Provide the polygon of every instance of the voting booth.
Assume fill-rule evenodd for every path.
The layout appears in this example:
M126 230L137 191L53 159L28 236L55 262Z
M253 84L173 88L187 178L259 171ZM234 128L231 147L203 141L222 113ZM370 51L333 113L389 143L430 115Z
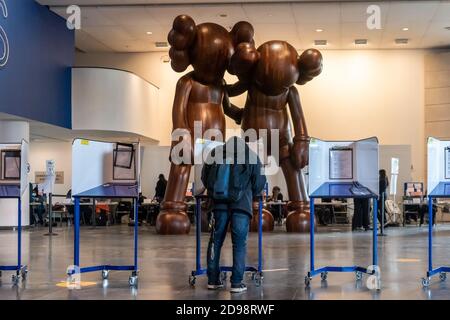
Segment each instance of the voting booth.
M103 280L108 279L109 270L132 271L129 281L130 286L136 286L138 278L138 224L137 220L138 214L138 201L140 189L140 143L116 143L78 139L74 139L72 149L72 196L75 202L74 233L74 267L68 269L69 281L73 280L72 276L77 273L101 271ZM102 265L86 267L80 267L80 198L93 199L95 208L95 199L118 199L127 198L132 200L134 211L134 265Z
M3 271L14 271L12 278L13 283L17 284L21 278L25 281L27 273L27 266L22 264L22 247L21 243L22 239L22 211L23 201L27 206L29 202L22 199L28 199L27 193L29 186L29 168L28 159L29 147L27 141L23 140L17 144L0 144L0 199L8 199L12 200L12 210L17 212L17 265L0 265L0 277ZM0 212L1 215L6 213Z
M323 280L327 279L328 272L355 272L357 280L361 280L363 273L372 274L373 270L360 266L327 266L315 269L314 232L315 218L314 199L321 199L346 198L373 199L373 232L372 265L377 266L378 262L377 245L377 201L379 194L379 168L378 157L379 149L377 137L367 139L355 141L328 141L312 138L309 147L309 184L310 210L310 270L305 278L305 284L308 288L313 277L320 274Z
M430 285L431 277L438 274L441 281L446 281L446 272L450 272L450 266L441 266L433 269L433 202L439 199L446 199L450 198L450 140L440 140L429 136L427 147L428 151L427 171L427 180L429 220L428 237L428 267L427 276L421 280L424 287L428 287Z
M196 202L195 209L196 231L196 268L191 273L189 277L189 283L191 286L195 286L197 276L206 275L207 269L202 267L201 260L201 231L202 209L201 204L202 200L208 199L205 187L201 179L201 175L203 167L211 152L215 148L224 145L224 142L201 139L197 139L194 143L194 174L193 193ZM245 271L252 273L252 278L256 283L257 285L261 285L263 280L262 269L262 227L263 223L262 218L262 212L263 208L262 197L259 201L258 252L258 263L257 267L251 266L246 266ZM226 277L227 272L232 272L232 266L220 266L221 278L223 281ZM251 150L258 156L258 144L247 143Z

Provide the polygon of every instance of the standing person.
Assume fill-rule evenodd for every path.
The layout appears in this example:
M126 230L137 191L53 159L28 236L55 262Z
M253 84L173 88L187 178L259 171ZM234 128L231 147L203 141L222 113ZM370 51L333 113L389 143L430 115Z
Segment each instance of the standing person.
M370 226L369 211L370 206L369 199L367 198L355 198L354 201L354 213L352 221L352 231L362 230L363 229L366 231L371 230Z
M382 208L382 199L386 200L387 198L387 193L386 191L389 186L389 181L387 177L386 172L384 169L380 169L382 170L379 170L379 193L380 193L378 201L378 213L377 211L378 220L380 224L384 221L385 226L387 223L385 212L385 209L382 214L381 212ZM380 215L383 214L383 216Z
M214 154L214 162L208 160L202 171L202 180L212 201L213 215L213 226L208 247L207 258L208 289L213 290L225 287L220 278L220 259L221 249L226 236L229 224L231 223L231 232L233 247L233 262L230 292L235 293L243 292L248 289L242 281L245 270L246 250L246 242L249 229L249 224L253 213L252 204L253 198L260 195L264 188L267 179L261 171L262 165L256 154L250 150L244 140L236 137L231 137L224 146L215 147L209 157Z
M155 192L155 196L154 198L160 203L164 198L165 193L167 184L167 180L166 180L164 175L162 174L160 174L158 178L158 181L156 185Z

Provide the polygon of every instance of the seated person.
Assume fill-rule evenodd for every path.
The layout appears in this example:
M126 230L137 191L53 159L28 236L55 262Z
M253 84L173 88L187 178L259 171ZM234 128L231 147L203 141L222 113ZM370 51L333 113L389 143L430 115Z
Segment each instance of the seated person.
M420 224L418 225L422 226L424 223L424 217L427 216L428 218L429 211L428 213L429 207L427 203L422 203L419 208ZM437 204L436 199L433 199L432 206L432 212L433 218L432 216L433 222L433 226L436 225L436 220Z
M278 204L272 204L269 206L269 210L272 214L274 217L276 221L281 222L283 217L283 207L282 203ZM268 199L269 202L278 202L278 201L282 202L283 200L283 196L281 192L281 190L278 186L274 186L272 191L272 195Z
M320 225L327 226L327 225L332 223L332 219L334 212L334 207L331 205L323 205L317 204L317 211L316 209L318 219ZM331 203L332 199L326 198L322 198L321 201L323 203Z
M41 194L40 194L38 189L38 185L37 185L32 189L30 202L39 203L33 210L35 210L37 217L37 221L34 221L34 215L32 216L33 218L33 222L42 225L44 224L44 219L43 217L46 210L45 207L45 197Z

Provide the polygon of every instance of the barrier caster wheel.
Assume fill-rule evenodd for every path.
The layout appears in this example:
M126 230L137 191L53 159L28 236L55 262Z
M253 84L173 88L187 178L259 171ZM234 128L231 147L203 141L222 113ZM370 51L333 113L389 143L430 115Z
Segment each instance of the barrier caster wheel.
M321 278L324 282L325 281L327 280L328 272L322 272L321 274Z
M132 287L137 287L138 281L138 277L137 275L133 275L129 277L129 285Z
M312 278L308 276L305 276L305 285L308 289L309 288L312 280Z
M12 281L13 285L17 285L19 281L19 277L20 279L19 275L12 275Z
M223 270L220 274L220 277L221 281L225 281L227 278L227 273L224 271Z
M258 286L258 287L262 285L263 281L263 277L262 273L259 273L255 274L255 281L254 279L256 286Z
M423 287L429 287L430 283L430 277L426 277L428 278L422 278L422 283Z
M107 280L109 276L109 270L102 270L102 278L103 280Z
M2 271L0 271L0 279L2 276Z
M363 272L357 271L356 270L355 276L356 274L356 279L357 281L361 280L363 276L362 273Z
M445 272L441 272L439 276L439 277L441 281L445 281L447 277Z
M26 269L22 269L21 273L22 281L25 281L27 278L28 270Z
M196 282L196 277L191 275L190 277L189 275L189 285L193 287L195 286Z

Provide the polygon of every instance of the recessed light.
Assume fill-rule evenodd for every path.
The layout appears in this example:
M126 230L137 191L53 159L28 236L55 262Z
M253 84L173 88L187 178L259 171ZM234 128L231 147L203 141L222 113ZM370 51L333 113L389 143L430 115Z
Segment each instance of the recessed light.
M228 16L227 14L223 13L219 14L219 16L223 18L224 18Z
M366 39L357 39L354 41L355 45L366 45L368 42L368 40Z
M445 27L445 29L450 31L450 26L446 26L448 27Z
M409 40L410 39L404 38L398 38L400 39L395 39L395 43L398 44L408 44Z
M319 28L315 30L315 31L319 33L325 31L323 29Z
M409 31L409 28L407 27L402 28L403 31Z
M150 31L147 31L146 33L147 35L151 35L154 34Z
M327 44L327 40L315 40L314 43L316 46L326 46Z

